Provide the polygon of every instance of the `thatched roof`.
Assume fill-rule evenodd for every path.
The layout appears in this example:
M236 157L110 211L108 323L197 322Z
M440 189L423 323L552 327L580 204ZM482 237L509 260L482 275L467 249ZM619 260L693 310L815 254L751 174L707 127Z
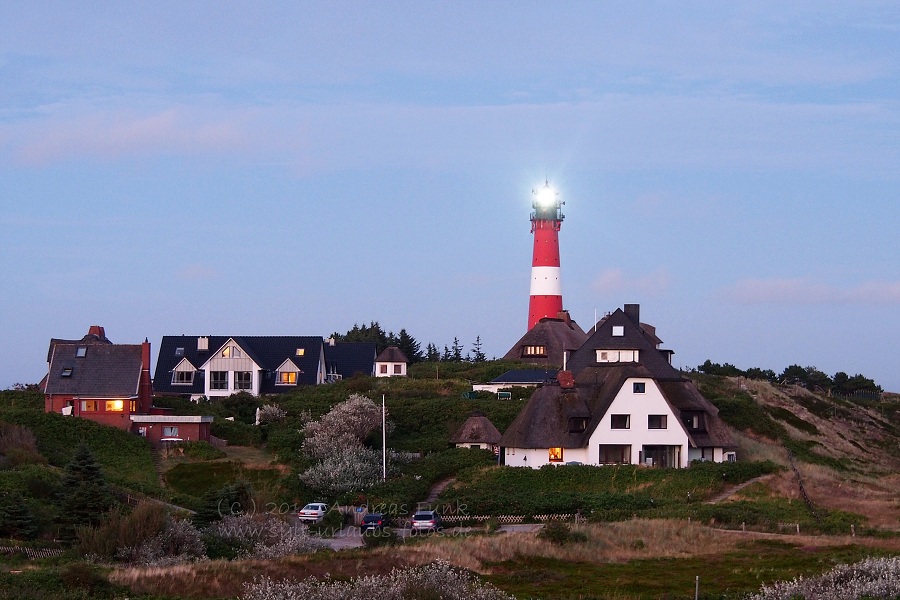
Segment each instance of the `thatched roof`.
M484 414L476 413L469 417L450 439L450 443L457 444L472 444L481 443L495 445L499 443L502 436L500 432Z

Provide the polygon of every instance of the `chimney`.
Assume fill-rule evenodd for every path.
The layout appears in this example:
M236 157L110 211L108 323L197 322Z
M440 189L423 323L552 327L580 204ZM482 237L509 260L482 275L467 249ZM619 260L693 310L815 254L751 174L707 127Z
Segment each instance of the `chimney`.
M142 344L142 368L140 376L138 399L136 408L138 413L149 414L152 403L152 381L150 373L150 362L151 350L148 338L146 338Z
M567 324L571 324L571 318L569 312L566 310L562 310L557 313L557 318Z
M640 304L624 304L624 312L627 317L633 322L638 325L640 325Z
M89 327L88 335L93 335L98 337L99 339L104 340L106 339L104 327L97 325L93 325Z

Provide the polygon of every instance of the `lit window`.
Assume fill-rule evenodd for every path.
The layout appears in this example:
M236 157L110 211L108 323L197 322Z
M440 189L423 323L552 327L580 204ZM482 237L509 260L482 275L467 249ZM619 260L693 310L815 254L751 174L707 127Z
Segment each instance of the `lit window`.
M278 373L277 378L277 385L297 385L297 372L289 371L283 371Z
M563 458L563 448L549 448L549 462L562 462Z
M222 358L242 358L242 352L238 347L234 346L229 346L224 348L221 354Z
M179 433L179 429L178 426L164 426L162 429L162 437L177 437Z
M81 403L81 412L96 412L100 410L100 402L96 400L83 400Z
M388 370L387 371L387 366L386 364L382 364L381 366L380 364L380 373L383 374L387 374Z
M73 368L64 368L62 371L61 376L64 377L71 377L73 372Z
M137 408L137 403L135 400L131 400L129 406L130 413L131 412L136 412Z
M252 388L252 381L251 372L235 372L235 388L241 390L248 390Z
M398 364L395 364L393 370L394 374L402 374L402 365Z
M667 429L667 415L648 415L648 429Z
M633 382L633 393L638 394L644 394L646 391L646 386L645 382Z
M624 326L613 326L612 329L612 336L616 337L620 337L624 336Z
M541 345L530 345L522 347L522 356L546 356L546 351L545 346Z
M611 429L630 429L630 415L626 414L612 414L611 417Z
M214 390L224 390L228 389L228 371L214 371L210 373L210 388Z
M297 348L296 351L296 356L304 356L305 354L305 349L303 348Z
M87 348L84 346L79 346L76 351L76 357L85 357Z
M122 412L124 409L124 400L109 400L105 402L105 411L110 412Z

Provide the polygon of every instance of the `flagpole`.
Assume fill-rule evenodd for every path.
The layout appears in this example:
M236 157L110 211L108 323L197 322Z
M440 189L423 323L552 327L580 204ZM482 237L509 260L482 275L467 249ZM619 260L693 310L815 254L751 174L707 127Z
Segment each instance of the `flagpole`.
M386 421L385 396L383 393L382 398L382 443L383 457L383 480L386 480Z

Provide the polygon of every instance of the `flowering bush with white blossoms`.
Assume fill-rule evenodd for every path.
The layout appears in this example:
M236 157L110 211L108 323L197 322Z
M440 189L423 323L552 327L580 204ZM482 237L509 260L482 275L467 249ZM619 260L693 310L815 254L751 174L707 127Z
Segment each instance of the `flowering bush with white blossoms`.
M323 459L341 444L351 443L358 446L374 431L382 425L382 409L367 397L359 394L353 394L345 401L337 404L317 421L309 421L304 428L305 437L302 450L310 457L316 459Z
M820 576L811 578L799 577L789 582L781 582L763 586L758 594L750 596L748 600L793 600L797 599L820 600L894 600L900 597L900 557L869 558L850 565L840 565Z
M136 547L123 547L118 550L116 556L120 560L150 566L160 567L189 562L194 562L206 559L206 549L201 537L201 533L188 520L174 519L170 517L161 531L157 534Z
M257 420L256 424L259 425L281 421L287 416L287 412L279 406L267 404L260 407L257 412Z
M298 554L312 553L325 547L325 543L320 539L310 536L305 528L295 527L272 515L267 514L254 516L242 514L238 515L228 515L210 525L205 531L208 536L216 537L228 544L239 547L238 556L248 558L269 559Z
M515 600L511 596L480 580L470 572L452 567L443 560L428 565L403 569L393 569L390 574L359 577L346 582L312 578L301 581L276 581L267 577L257 578L254 582L245 584L242 600L367 600L374 598L381 600L404 600L410 598L426 598L438 600L464 599L479 600Z
M358 446L335 451L330 455L300 474L301 481L313 488L327 495L332 496L351 491L361 491L378 483L382 480L382 473L383 469L381 453L364 447Z

